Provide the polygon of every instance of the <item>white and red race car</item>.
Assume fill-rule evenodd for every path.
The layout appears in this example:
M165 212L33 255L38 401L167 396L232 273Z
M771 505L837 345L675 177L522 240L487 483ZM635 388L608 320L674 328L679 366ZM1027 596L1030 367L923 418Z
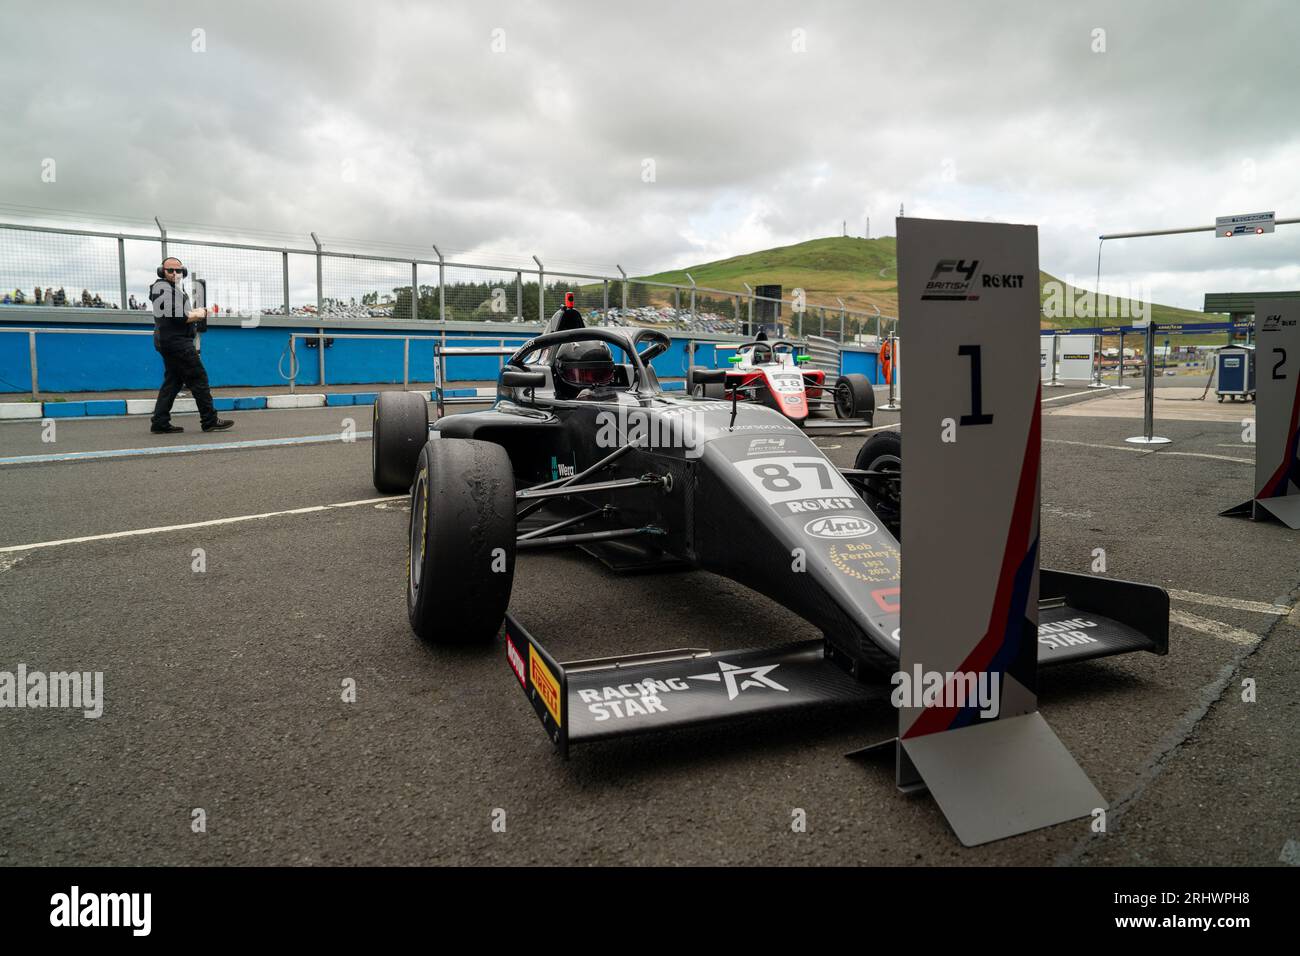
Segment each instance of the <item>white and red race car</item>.
M872 426L875 407L874 390L866 377L859 374L840 375L828 389L824 370L801 368L810 358L800 353L796 344L786 340L760 340L736 345L715 345L715 352L736 351L729 359L729 368L719 369L691 366L687 376L687 389L693 397L758 402L776 410L802 427L820 427ZM819 422L813 415L834 413L836 421Z

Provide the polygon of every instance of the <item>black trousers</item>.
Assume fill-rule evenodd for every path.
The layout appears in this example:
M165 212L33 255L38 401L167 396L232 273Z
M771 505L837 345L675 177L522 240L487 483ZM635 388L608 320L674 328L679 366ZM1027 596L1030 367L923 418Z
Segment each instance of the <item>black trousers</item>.
M154 343L164 362L165 372L152 417L152 424L160 428L169 425L172 406L179 391L184 387L188 388L196 401L202 425L207 426L217 422L217 415L210 392L208 378L192 339L179 339Z

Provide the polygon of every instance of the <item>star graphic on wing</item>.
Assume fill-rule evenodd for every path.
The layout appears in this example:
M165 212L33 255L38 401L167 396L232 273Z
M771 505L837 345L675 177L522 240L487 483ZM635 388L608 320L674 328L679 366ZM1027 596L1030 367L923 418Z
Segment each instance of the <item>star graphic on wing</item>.
M719 673L692 675L687 679L725 683L729 700L734 700L741 691L751 688L767 688L785 692L789 689L766 675L781 665L775 664L749 668L741 668L719 660Z

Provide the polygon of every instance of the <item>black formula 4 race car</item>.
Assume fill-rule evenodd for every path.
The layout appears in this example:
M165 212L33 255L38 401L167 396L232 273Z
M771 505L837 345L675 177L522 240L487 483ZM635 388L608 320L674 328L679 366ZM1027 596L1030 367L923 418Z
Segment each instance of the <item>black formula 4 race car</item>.
M649 361L669 347L667 336L653 329L573 328L541 334L512 354L501 373L493 408L450 415L429 425L424 395L385 391L373 407L373 480L382 493L410 492L407 600L410 624L419 637L432 643L492 643L504 628L504 655L548 735L561 752L579 742L800 707L885 700L899 654L900 553L897 523L902 443L898 433L884 432L865 444L853 469L840 469L788 418L756 403L702 399L662 392ZM579 547L617 572L693 567L732 578L789 608L821 630L824 639L746 650L681 650L564 663L509 608L515 560L522 551ZM1167 652L1169 597L1157 587L1043 569L1040 576L1039 663L1046 666L1134 651ZM568 398L552 363L561 350L601 348L620 357L605 385Z
M875 406L874 390L866 376L854 373L839 376L831 387L826 386L824 370L802 368L810 357L799 353L798 345L789 341L760 339L734 346L714 345L715 352L736 351L729 359L729 368L719 370L693 365L687 373L687 389L694 397L756 402L777 411L796 424L811 430L841 430L873 426ZM819 417L833 414L834 420Z

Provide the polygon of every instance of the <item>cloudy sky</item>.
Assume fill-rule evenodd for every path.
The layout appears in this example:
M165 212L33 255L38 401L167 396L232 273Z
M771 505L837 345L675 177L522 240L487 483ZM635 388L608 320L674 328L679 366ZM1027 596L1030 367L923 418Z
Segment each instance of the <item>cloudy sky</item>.
M388 2L89 2L4 0L1 171L5 209L74 210L105 220L210 224L305 242L312 229L340 249L355 237L502 261L525 261L535 252L550 266L640 274L802 240L849 231L892 235L900 202L909 215L1037 223L1044 269L1092 285L1099 233L1207 224L1217 215L1267 210L1300 217L1300 9L1293 0L1242 2L746 2ZM1198 308L1205 290L1300 289L1300 228L1284 227L1271 237L1218 241L1207 234L1106 243L1102 286L1132 283L1161 301ZM56 161L54 182L41 178L48 159Z

